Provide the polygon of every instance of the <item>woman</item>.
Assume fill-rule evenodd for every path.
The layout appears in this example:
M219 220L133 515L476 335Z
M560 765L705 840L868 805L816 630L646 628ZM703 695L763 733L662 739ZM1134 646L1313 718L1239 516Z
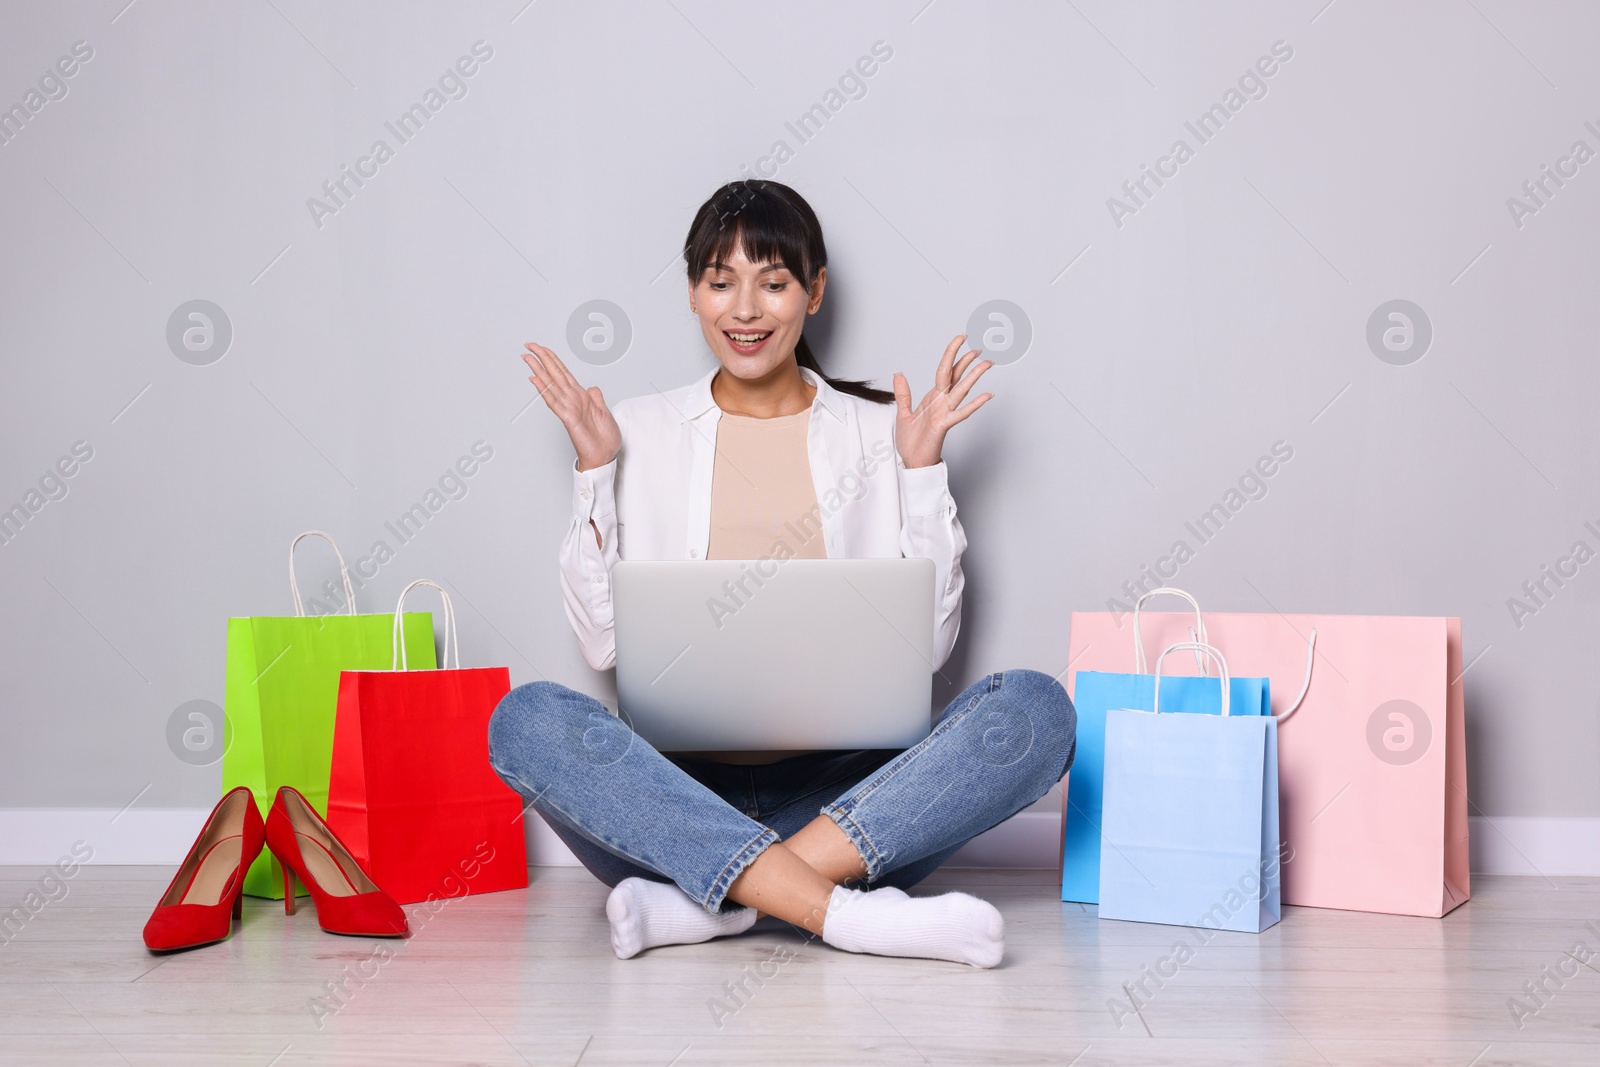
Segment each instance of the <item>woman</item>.
M607 904L613 948L621 959L658 945L690 943L744 931L764 912L805 928L839 949L995 966L1003 955L1003 921L992 905L962 893L912 899L905 893L971 838L1032 803L1059 781L1073 760L1075 713L1061 685L1043 673L1018 669L981 678L943 708L928 739L906 751L658 753L594 698L549 681L519 686L502 701L490 724L490 760L501 777L534 805L591 872L613 888ZM953 339L938 364L935 387L913 410L907 380L896 372L891 393L823 375L802 334L805 318L819 309L826 282L826 253L819 222L800 195L776 181L740 181L720 188L699 210L686 241L689 304L720 367L691 386L621 402L611 412L598 387L584 388L550 349L529 343L524 357L541 396L565 426L576 450L574 514L560 553L564 604L589 665L602 670L615 664L609 570L618 558L666 559L915 556L935 561L935 670L947 660L959 628L964 539L940 454L946 433L993 397L967 395L991 364Z

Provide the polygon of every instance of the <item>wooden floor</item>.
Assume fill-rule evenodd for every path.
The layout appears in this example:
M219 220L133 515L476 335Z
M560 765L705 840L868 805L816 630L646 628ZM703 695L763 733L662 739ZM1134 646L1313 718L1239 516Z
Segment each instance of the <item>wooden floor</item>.
M1600 935L1600 879L1475 878L1475 899L1442 921L1289 907L1281 924L1261 936L1219 933L1159 986L1145 976L1186 932L1179 928L1098 920L1091 909L1056 901L1048 872L945 870L918 892L964 889L994 902L1006 917L1008 954L1000 969L984 972L952 964L846 955L765 921L746 936L615 960L605 934L604 888L579 868L536 868L530 890L457 900L414 922L409 942L376 942L322 934L308 903L288 918L277 903L251 900L228 942L175 956L154 957L143 948L139 930L171 871L144 867L84 867L0 949L0 1063L286 1067L305 1064L528 1065L865 1064L1439 1064L1453 1067L1600 1063ZM0 910L22 904L39 885L44 869L0 868ZM1580 941L1598 954L1581 968L1567 956ZM1124 989L1144 981L1135 1014ZM1520 1028L1508 1003L1515 996L1526 1005ZM1522 986L1543 980L1542 1007Z

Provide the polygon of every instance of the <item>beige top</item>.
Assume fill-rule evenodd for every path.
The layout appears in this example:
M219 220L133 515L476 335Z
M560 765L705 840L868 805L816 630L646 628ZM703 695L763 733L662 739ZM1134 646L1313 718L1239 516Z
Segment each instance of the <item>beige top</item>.
M763 418L722 413L717 424L707 559L750 559L826 558L820 513L810 469L807 439L810 412L810 408L793 415ZM801 752L781 751L728 751L685 753L728 763L744 765L771 763Z
M811 474L807 442L810 408L792 415L769 418L722 414L717 424L707 559L750 559L826 558L820 511Z

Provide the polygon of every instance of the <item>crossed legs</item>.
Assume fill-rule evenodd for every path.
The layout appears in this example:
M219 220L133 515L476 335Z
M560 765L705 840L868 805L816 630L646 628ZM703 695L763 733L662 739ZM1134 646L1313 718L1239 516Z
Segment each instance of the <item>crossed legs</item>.
M619 956L657 945L701 940L747 929L758 913L772 914L847 950L944 958L990 967L999 961L1004 924L992 906L963 894L911 899L896 888L865 892L844 888L849 881L892 882L895 872L925 874L960 844L1026 806L1059 780L1072 760L1075 715L1060 685L1037 671L1010 671L985 676L945 707L928 739L880 767L785 840L723 800L644 742L594 699L555 683L535 683L513 690L498 708L490 727L491 762L504 780L530 800L598 877L617 887L607 907Z

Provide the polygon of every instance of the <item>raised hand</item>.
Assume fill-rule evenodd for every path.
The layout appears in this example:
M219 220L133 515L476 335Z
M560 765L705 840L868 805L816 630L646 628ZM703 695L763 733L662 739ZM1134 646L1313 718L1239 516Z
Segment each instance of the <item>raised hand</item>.
M893 378L893 388L897 404L896 438L898 451L905 466L911 468L934 465L940 462L943 440L949 428L964 420L993 397L993 393L985 393L964 404L965 397L981 375L994 364L987 359L972 365L980 354L980 350L970 350L957 361L955 357L967 335L957 335L946 348L936 370L934 388L927 393L915 410L911 409L909 385L903 374L896 372Z
M522 358L532 372L530 378L549 407L563 423L575 448L579 470L587 470L606 465L619 454L622 443L620 429L606 405L599 386L583 387L551 349L528 342Z

